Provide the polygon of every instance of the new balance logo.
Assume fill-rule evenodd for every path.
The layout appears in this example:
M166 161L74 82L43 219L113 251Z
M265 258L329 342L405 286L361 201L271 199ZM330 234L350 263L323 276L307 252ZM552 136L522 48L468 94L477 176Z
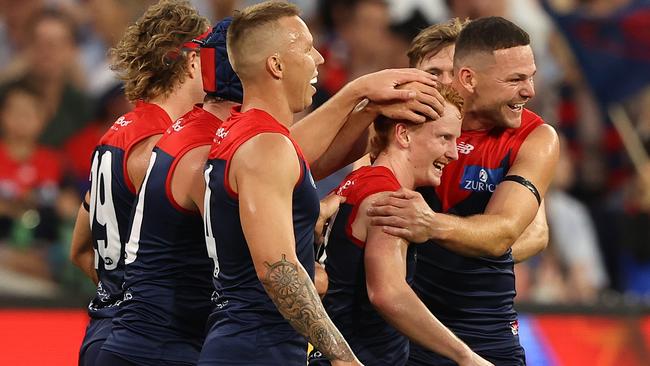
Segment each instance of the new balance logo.
M457 144L457 149L459 153L467 155L468 154L473 150L474 150L474 146L473 145L462 142L461 142Z
M124 116L121 116L115 121L113 126L111 126L111 129L116 130L118 130L119 127L125 127L133 121L127 120L126 120Z

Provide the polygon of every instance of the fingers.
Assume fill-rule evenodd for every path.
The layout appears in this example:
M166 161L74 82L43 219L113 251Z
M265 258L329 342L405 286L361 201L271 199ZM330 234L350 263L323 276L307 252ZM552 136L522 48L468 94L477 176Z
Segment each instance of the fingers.
M396 86L412 82L417 82L434 87L437 83L437 77L423 71L415 69L390 69L377 72L360 77L353 82L360 86L367 92L366 97L373 102L400 101L410 100L416 98L417 94L410 91L396 89Z
M340 196L334 193L332 193L320 201L320 211L319 218L326 219L330 218L336 211L339 207L341 203L345 202L345 197Z
M376 217L371 217L370 224L374 226L383 226L401 229L406 229L408 225L408 221L400 217L390 216L374 216Z
M410 100L416 98L417 94L415 91L407 90L389 89L384 92L383 98L386 100L394 100L405 101Z
M395 73L395 81L397 85L405 84L406 83L415 81L432 86L436 86L438 82L437 77L427 72L418 69L412 68L405 69L400 69L384 70L387 72L391 72Z
M440 93L436 88L417 82L413 82L407 84L398 86L399 89L411 90L416 91L416 96L415 100L409 102L408 107L413 110L416 110L422 114L429 117L431 119L435 120L444 114L444 99Z
M381 230L385 233L393 236L402 238L410 242L411 242L415 241L411 239L411 233L408 229L404 228L397 228L389 226L383 226Z

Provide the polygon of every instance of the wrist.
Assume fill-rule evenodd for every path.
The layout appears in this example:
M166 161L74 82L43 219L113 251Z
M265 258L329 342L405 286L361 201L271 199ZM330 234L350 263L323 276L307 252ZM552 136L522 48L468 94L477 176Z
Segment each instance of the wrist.
M369 93L365 80L366 76L362 76L353 80L346 84L342 90L344 91L347 97L354 101L355 105L365 98Z
M432 211L430 214L430 225L428 225L428 235L430 240L444 241L450 240L448 239L453 236L451 233L452 226L448 223L449 216L447 215L436 213Z
M456 358L452 359L457 362L460 365L465 365L470 364L474 353L467 345L463 344L462 345L457 351L456 354Z

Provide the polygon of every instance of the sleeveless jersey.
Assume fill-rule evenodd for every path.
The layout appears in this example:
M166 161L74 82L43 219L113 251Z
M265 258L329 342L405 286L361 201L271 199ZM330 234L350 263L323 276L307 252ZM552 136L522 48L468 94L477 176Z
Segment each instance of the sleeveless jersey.
M114 315L123 298L122 288L124 265L124 249L130 224L130 216L136 192L127 172L127 157L132 147L143 140L154 135L161 134L171 125L172 121L164 110L156 105L138 101L135 109L119 118L102 137L93 153L90 178L90 207L89 211L93 245L95 252L95 264L99 280L96 295L89 305L89 315L93 318L109 318Z
M301 166L301 175L293 191L292 212L297 257L312 278L314 274L314 228L319 212L319 202L311 173L299 147L291 138L289 130L264 111L253 109L243 113L234 108L230 117L218 131L207 162L205 175L207 181L204 218L206 222L206 240L209 252L215 263L216 288L215 305L210 321L212 325L202 351L199 364L214 364L279 365L304 364L306 360L307 340L295 331L279 312L259 280L241 226L238 198L229 185L227 176L231 159L238 148L245 142L261 133L277 133L288 137L295 147Z
M325 267L328 276L329 284L323 303L330 317L361 362L367 365L404 365L408 357L409 349L408 338L387 323L375 309L369 300L367 292L364 259L366 243L354 237L352 233L352 224L357 216L359 205L370 195L381 192L398 190L400 185L391 170L383 166L367 166L350 173L339 187L337 193L346 198L333 220L327 237ZM415 246L409 246L407 254L407 282L412 283L415 267ZM322 361L316 361L313 352L310 361L310 365L322 364Z
M514 262L510 251L498 258L481 257L473 258L462 256L432 242L418 246L418 260L414 287L419 296L435 316L473 349L484 357L490 358L490 354L505 349L519 349L517 314L512 306L515 294ZM418 189L434 211L461 216L468 216L483 213L492 194L498 185L507 174L516 157L520 147L528 135L544 122L541 118L528 110L523 110L521 127L514 129L498 129L463 131L457 142L459 159L450 163L445 167L440 186ZM411 358L425 360L429 363L440 362L436 355L412 344Z
M195 148L211 144L215 132L223 121L198 106L177 120L165 133L154 148L147 173L135 204L129 241L126 245L126 266L124 279L125 299L114 318L112 332L102 348L127 357L138 357L138 363L150 358L154 364L160 360L196 363L203 342L206 322L211 309L212 279L211 275L213 266L206 249L203 222L200 213L184 209L176 203L171 192L171 182L176 165L187 152Z

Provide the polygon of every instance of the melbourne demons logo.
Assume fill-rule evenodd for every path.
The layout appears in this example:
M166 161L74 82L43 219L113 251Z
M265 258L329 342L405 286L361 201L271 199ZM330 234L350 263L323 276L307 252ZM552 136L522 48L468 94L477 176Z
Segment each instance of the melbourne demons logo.
M184 119L183 118L179 118L170 128L167 133L171 133L173 131L178 132L184 128L183 124L182 124Z
M229 132L230 131L227 131L222 127L216 131L216 136L213 140L214 143L219 144L223 141L222 140L226 138Z
M346 190L353 185L354 185L355 181L356 180L347 180L337 191L336 195L342 195L345 190Z
M491 169L474 165L465 167L462 179L460 185L460 189L476 192L494 192L498 183L500 183L504 175L504 168L499 168Z
M474 150L474 146L470 144L463 142L459 142L457 145L457 151L462 154L466 155L470 154L471 151Z

